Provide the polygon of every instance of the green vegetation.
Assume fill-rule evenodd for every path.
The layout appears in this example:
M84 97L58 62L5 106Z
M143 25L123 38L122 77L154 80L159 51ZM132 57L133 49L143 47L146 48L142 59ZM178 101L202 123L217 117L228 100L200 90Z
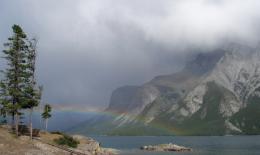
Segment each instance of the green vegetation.
M237 99L232 92L214 82L207 82L207 91L203 98L203 102L200 109L192 115L188 117L184 117L179 113L181 108L186 108L180 96L172 91L168 91L167 93L160 96L153 102L145 107L143 111L135 122L125 124L119 127L115 127L116 123L111 121L113 118L98 123L98 125L88 125L92 127L80 127L77 131L84 133L114 135L127 135L131 136L140 135L144 136L149 135L165 136L168 135L213 135L240 134L238 131L229 130L226 125L226 120L230 121L235 126L242 130L242 134L258 134L260 133L260 97L255 96L250 96L247 102L248 104L246 108L242 109L231 117L225 117L219 110L222 103L226 103L229 100L237 101ZM169 109L175 104L181 105L176 111L170 113ZM150 116L154 117L154 120L147 124L144 123ZM259 91L260 88L255 90L255 92Z
M230 92L222 87L218 86L217 84L213 82L208 82L210 83L207 83L208 90L203 99L203 103L200 109L190 117L186 118L183 118L177 114L173 113L164 113L158 116L152 123L156 124L160 123L163 127L174 131L175 134L180 135L224 135L225 133L225 125L224 127L225 120L222 116L218 111L220 103L224 100L224 96L227 95L232 95L231 92ZM174 117L177 119L169 119L172 118Z
M60 131L52 131L51 134L55 134L62 135L65 134Z
M225 133L225 128L224 124L225 120L219 111L220 102L224 100L224 95L230 93L228 94L232 94L222 87L218 86L215 82L210 82L207 84L208 90L203 99L203 103L202 106L199 111L196 112L192 117L188 119L183 122L182 128L187 130L188 134L203 135L224 135Z
M107 133L109 135L126 136L124 135L131 136L137 136L135 135L142 136L147 136L151 135L155 136L160 136L173 135L173 133L167 130L164 129L166 128L161 128L161 126L155 125L146 125L141 122L137 123L135 123L127 125L123 127L117 128L112 131Z
M35 78L36 47L37 43L36 39L29 39L25 33L19 25L12 25L13 34L9 39L8 37L8 42L4 44L5 50L3 50L4 58L6 60L7 68L1 71L3 78L0 82L0 103L1 115L4 117L8 115L12 116L13 124L15 127L17 137L20 120L21 114L21 110L26 109L30 109L30 120L31 120L33 108L39 105L41 97L41 88L37 86ZM32 122L30 122L30 126L31 138L32 136Z
M59 145L68 146L68 147L77 148L77 147L80 142L76 140L72 137L68 135L64 134L62 134L62 137L54 140L55 143Z
M52 109L50 105L48 104L47 103L44 107L44 110L42 114L42 118L44 119L45 123L45 131L47 131L48 124L48 120L51 116L51 114L50 114Z
M260 97L256 96L250 96L248 100L248 104L246 108L240 110L239 112L232 116L231 120L230 121L241 129L242 129L243 132L247 134L252 134L252 135L260 133ZM257 91L259 91L258 89Z

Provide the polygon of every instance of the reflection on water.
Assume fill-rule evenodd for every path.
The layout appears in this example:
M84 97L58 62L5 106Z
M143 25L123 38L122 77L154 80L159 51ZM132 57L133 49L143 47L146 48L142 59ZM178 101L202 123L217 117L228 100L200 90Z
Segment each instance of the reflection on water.
M93 138L99 141L103 147L115 148L122 150L122 155L173 155L177 154L186 155L260 155L260 136L198 136L200 137L194 136L189 136L191 137L183 136L178 136L174 137L170 136L169 137L165 136L161 137L145 137L147 136L141 137L137 136L133 137L123 136L94 136ZM165 143L175 143L179 145L183 145L184 146L193 148L194 151L190 152L181 152L183 153L177 152L147 152L139 150L140 146L147 145L151 145L162 144Z

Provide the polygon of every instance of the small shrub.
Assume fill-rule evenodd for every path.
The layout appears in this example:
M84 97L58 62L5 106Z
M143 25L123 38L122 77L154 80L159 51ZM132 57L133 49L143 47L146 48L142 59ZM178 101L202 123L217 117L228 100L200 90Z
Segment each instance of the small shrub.
M63 134L63 137L56 139L53 141L59 145L61 145L68 146L73 148L77 148L77 146L80 142L77 140L76 140L72 137L68 135Z
M65 134L60 131L54 131L50 133L53 134L63 135Z

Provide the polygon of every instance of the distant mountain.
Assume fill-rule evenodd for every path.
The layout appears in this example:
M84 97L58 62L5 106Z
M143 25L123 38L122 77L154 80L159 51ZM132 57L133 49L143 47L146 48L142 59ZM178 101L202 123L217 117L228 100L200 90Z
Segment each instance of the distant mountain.
M223 48L199 54L193 61L187 63L183 70L177 73L155 77L153 80L140 86L126 86L116 89L112 94L109 106L105 112L110 113L117 113L119 116L102 116L91 122L86 123L74 128L74 132L121 135L215 135L238 134L260 134L260 49L244 46L237 44L230 44Z

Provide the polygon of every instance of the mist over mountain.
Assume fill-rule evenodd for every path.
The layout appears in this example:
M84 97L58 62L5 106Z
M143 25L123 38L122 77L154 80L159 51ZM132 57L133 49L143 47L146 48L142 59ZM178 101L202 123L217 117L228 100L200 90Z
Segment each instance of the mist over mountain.
M260 110L260 98L259 94L260 86L260 49L233 43L228 44L230 45L205 53L198 54L196 58L192 61L187 63L183 70L174 74L158 76L154 78L150 81L140 86L126 86L116 89L112 94L109 106L105 112L112 113L116 113L117 116L107 118L104 116L94 121L89 125L84 123L73 130L77 132L122 135L214 135L237 134L260 134ZM160 128L157 127L159 123Z
M42 154L55 155L77 154L94 155L163 155L175 153L209 155L253 155L260 154L260 0L96 0L0 0L0 154L13 155L17 154L24 155Z
M44 86L42 102L57 104L64 108L80 110L83 106L85 111L101 111L107 108L104 112L113 113L111 117L115 117L115 113L121 115L115 122L116 126L133 122L137 118L145 123L140 124L158 124L163 121L167 124L175 124L182 129L185 121L201 112L201 117L209 113L205 103L210 93L222 92L217 99L221 99L216 104L220 112L218 121L225 126L233 125L244 133L242 122L234 119L231 117L244 118L240 111L249 105L252 100L256 100L252 95L257 93L257 56L258 48L260 32L259 26L260 13L258 9L260 2L256 0L243 1L239 0L166 0L160 1L152 0L133 0L129 1L119 0L91 0L87 1L83 0L74 1L66 0L62 2L49 0L43 1L27 0L19 1L1 0L0 5L0 44L5 43L11 34L10 26L17 23L31 36L35 36L39 39L38 50L39 54L36 67L39 84ZM0 60L0 68L4 70L6 62ZM227 132L223 126L220 133ZM258 128L254 124L251 128Z
M254 46L259 42L259 24L260 14L258 10L259 0L249 0L245 1L237 0L166 0L159 1L155 0L133 0L129 1L123 0L67 0L59 1L47 0L43 1L27 0L20 1L0 0L0 44L3 45L11 34L10 27L14 24L19 24L31 37L35 36L39 39L38 46L37 76L40 84L44 85L43 102L65 105L70 104L83 105L92 109L102 110L108 106L111 93L115 89L124 85L140 85L159 75L168 74L178 71L182 68L185 62L202 50L206 52L212 51L222 44L232 41ZM4 68L5 61L0 61L0 69Z

